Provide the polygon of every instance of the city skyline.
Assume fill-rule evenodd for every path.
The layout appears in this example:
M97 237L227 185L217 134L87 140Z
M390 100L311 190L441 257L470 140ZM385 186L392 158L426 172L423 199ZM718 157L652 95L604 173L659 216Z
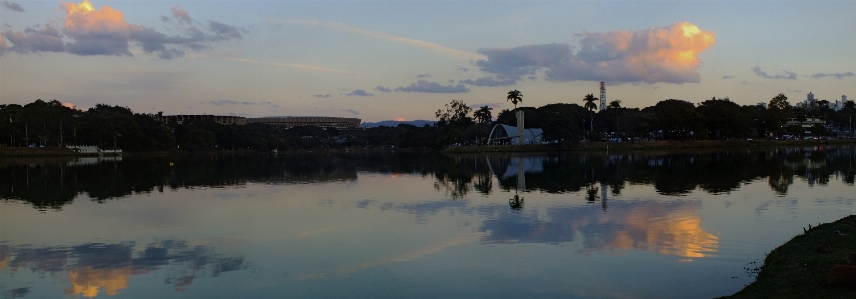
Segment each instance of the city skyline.
M489 106L498 111L514 107L505 97L512 88L523 92L522 107L536 107L554 103L581 103L586 94L600 95L600 81L606 81L607 102L620 98L622 106L643 108L671 98L698 103L712 97L726 98L742 105L755 105L783 92L792 104L802 102L810 92L819 100L834 101L856 95L856 42L849 30L856 27L856 1L599 1L462 1L458 2L288 1L85 1L77 2L33 1L2 1L0 8L0 104L27 104L37 99L58 101L84 109L99 103L129 107L138 113L207 114L260 117L277 115L355 117L365 121L435 119L434 112L456 98L472 107Z

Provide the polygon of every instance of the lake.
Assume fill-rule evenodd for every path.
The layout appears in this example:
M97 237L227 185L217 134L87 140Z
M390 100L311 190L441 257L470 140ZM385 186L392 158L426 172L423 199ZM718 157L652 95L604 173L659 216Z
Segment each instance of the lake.
M802 228L853 214L856 147L848 146L816 146L793 148L718 149L675 152L643 152L553 153L514 155L451 155L405 152L242 155L198 155L183 157L55 158L0 159L0 295L4 298L104 297L109 298L708 298L732 294L754 280L754 271L767 252L803 232Z

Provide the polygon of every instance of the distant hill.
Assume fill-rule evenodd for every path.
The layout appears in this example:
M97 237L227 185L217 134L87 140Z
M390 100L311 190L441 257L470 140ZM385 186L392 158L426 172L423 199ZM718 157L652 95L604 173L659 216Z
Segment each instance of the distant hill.
M432 125L436 122L434 121L424 120L402 121L388 120L377 122L374 123L370 122L360 123L360 127L365 128L373 128L381 126L395 127L401 124L407 124L415 126L420 127L424 126L425 124Z

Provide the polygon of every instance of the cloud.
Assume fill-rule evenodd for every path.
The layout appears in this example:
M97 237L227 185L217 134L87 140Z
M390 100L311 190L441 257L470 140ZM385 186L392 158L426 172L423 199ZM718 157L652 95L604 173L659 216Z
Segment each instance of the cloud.
M752 71L757 75L764 78L771 79L779 79L796 80L797 78L797 74L786 70L783 70L786 74L787 75L777 74L775 76L771 76L766 73L767 72L762 71L760 67L756 66L751 68Z
M418 78L422 78L431 77L431 75L429 74L422 74L415 76Z
M4 7L10 10L20 12L25 12L25 10L17 3L8 1L4 1L2 2Z
M721 77L723 78L721 79L725 79L724 80L735 78L733 76L725 75Z
M414 83L407 87L398 86L394 91L411 92L438 93L465 93L471 90L462 84L459 84L455 86L449 85L442 85L438 83L431 81L422 80L418 80Z
M837 79L842 79L845 77L849 77L856 76L853 72L848 72L844 73L816 73L812 75L809 76L816 79L827 77L834 77Z
M358 96L369 97L374 96L374 94L366 92L366 91L361 89L357 89L348 94L345 95L350 96Z
M677 83L700 82L700 76L696 69L700 66L699 54L715 44L714 32L700 30L696 25L686 22L666 26L636 31L586 32L575 34L579 47L559 43L528 45L511 48L488 48L478 49L479 53L486 55L487 59L478 60L475 64L483 71L495 75L498 80L520 80L525 76L535 75L541 70L548 80L565 82L570 81L605 81L614 82Z
M189 24L192 22L192 18L190 17L188 12L184 10L179 8L179 6L176 6L171 8L172 14L173 12L173 17L181 23L185 23Z
M62 39L63 36L58 29L50 25L43 26L45 27L28 28L21 32L6 31L2 36L4 37L1 47L13 52L26 53L31 51L36 52L61 52L65 51L65 45ZM5 43L7 39L12 43L12 47L7 47Z
M313 95L313 97L322 98L329 98L332 96L329 94L320 95L322 94L315 94L317 95Z
M354 115L359 115L359 112L356 111L351 109L347 109L345 110L341 110L349 113L350 113Z
M262 102L237 101L233 100L221 100L217 101L211 101L201 103L203 104L210 104L218 106L229 105L242 105L259 106L263 106L280 107L279 105L275 105L270 102L266 101Z
M516 84L517 80L513 78L503 79L498 79L491 77L484 77L474 80L469 79L465 80L460 80L457 82L461 83L476 86L507 86Z
M352 71L342 70L323 67L309 65L280 63L276 62L263 61L248 59L232 57L222 57L210 56L195 54L191 57L212 58L232 61L244 63L255 64L261 64L265 65L274 66L294 68L315 71L332 73L341 74L347 74L360 75L360 73Z
M356 27L353 27L346 24L334 22L323 22L315 20L301 20L284 20L278 21L274 20L274 22L299 25L325 28L330 30L366 36L373 38L387 41L451 57L472 60L483 59L483 55L453 49L437 44L425 41L391 35L386 33L378 32Z
M392 90L391 88L382 86L378 86L374 88L375 91L384 92L391 92Z
M217 41L223 40L236 39L241 39L242 37L241 33L248 33L248 31L244 29L237 27L221 23L214 21L209 21L209 28L217 34L213 39Z
M65 18L61 22L62 27L56 27L50 23L42 27L28 28L20 32L9 30L4 32L0 41L4 44L6 39L13 44L3 50L20 53L41 52L66 52L78 55L134 56L130 48L132 44L141 47L144 53L155 55L162 59L168 59L185 56L185 50L197 51L211 48L210 43L225 40L240 39L247 30L217 22L211 20L207 33L193 26L188 27L181 35L168 35L144 26L128 23L121 11L105 6L96 9L89 0L78 3L61 3L59 9L65 12ZM173 14L180 23L192 23L189 14L176 6L172 8ZM165 16L161 20L169 20Z

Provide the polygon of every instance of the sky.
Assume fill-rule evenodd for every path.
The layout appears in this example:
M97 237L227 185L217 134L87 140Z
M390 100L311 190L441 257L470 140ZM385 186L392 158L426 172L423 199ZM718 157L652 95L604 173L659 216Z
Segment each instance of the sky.
M296 1L274 0L260 1L86 0L77 2L2 0L0 14L0 104L26 104L37 100L56 100L83 110L100 103L127 107L138 113L237 115L247 117L282 116L319 116L356 117L365 121L435 119L434 113L452 100L460 100L475 108L489 106L495 116L503 109L515 108L506 98L509 90L519 90L524 96L519 106L536 107L556 103L582 103L586 94L600 95L599 81L605 81L607 102L620 99L622 107L643 108L669 98L697 103L717 96L745 106L767 101L783 92L793 105L805 99L809 91L819 100L856 100L856 1L711 1L609 1Z

